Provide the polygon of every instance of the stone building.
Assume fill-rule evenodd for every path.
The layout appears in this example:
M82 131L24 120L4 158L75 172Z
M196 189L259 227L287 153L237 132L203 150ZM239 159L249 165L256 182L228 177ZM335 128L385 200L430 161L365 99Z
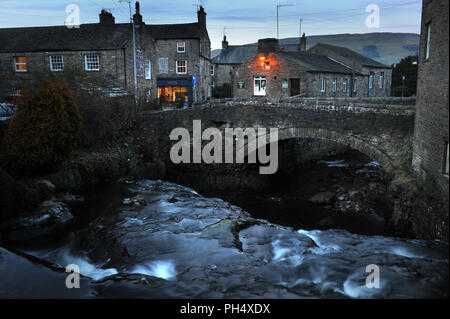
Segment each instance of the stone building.
M306 38L303 37L303 46L300 52L290 52L280 49L276 39L263 39L258 42L258 52L244 63L233 68L232 77L233 96L237 98L250 98L254 97L283 98L294 96L317 97L347 97L357 95L361 95L360 91L364 89L362 84L366 81L366 77L363 73L324 55L313 54L306 51Z
M23 88L32 86L42 77L65 77L74 74L81 74L87 78L100 78L107 82L107 87L112 90L124 90L134 95L135 85L133 43L133 29L131 23L116 24L113 15L105 10L101 10L99 23L82 25L77 28L69 28L65 26L0 29L0 99L5 99L8 95L20 93ZM149 25L144 22L140 10L139 2L136 2L136 11L133 17L135 24L137 94L139 98L151 103L184 105L204 101L210 96L212 82L210 72L210 41L206 26L206 14L202 6L198 12L198 21L194 23L162 25Z
M392 68L360 54L352 50L342 47L319 43L307 51L310 53L315 54L324 55L348 67L353 69L357 72L363 74L366 78L364 81L359 83L359 87L353 96L362 97L390 97L392 78Z
M445 199L448 206L449 192L449 15L449 2L445 0L424 0L423 5L421 31L420 50L416 109L415 136L413 148L413 169L429 189L431 194L439 195Z

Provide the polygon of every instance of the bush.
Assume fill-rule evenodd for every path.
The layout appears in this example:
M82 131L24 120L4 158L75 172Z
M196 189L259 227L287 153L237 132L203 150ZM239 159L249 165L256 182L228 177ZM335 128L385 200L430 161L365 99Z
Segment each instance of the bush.
M67 84L57 80L42 79L36 90L26 90L23 95L18 101L18 110L9 124L5 137L5 141L10 159L14 168L30 172L41 169L50 169L70 154L78 140L82 126L82 119L77 106Z
M80 113L83 119L83 127L78 145L85 150L93 150L106 149L119 143L123 143L125 138L129 133L135 122L136 106L133 96L110 97L109 94L114 86L114 82L109 80L108 77L105 78L94 72L85 72L72 68L68 68L58 76L63 76L64 82L68 83L70 89L79 108Z

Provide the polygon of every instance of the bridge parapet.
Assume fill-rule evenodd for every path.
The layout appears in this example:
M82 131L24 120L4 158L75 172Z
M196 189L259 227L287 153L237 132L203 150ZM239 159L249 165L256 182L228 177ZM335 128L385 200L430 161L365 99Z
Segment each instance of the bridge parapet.
M195 108L208 107L250 106L259 106L274 107L293 108L309 110L326 111L351 112L358 113L389 113L393 115L415 115L415 98L326 98L300 98L278 99L254 98L256 99L220 99L212 100L207 103L194 105Z

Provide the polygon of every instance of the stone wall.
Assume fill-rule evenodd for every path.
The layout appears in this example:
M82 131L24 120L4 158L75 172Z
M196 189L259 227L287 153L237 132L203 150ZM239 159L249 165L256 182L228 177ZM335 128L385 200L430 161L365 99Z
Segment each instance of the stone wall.
M232 64L213 64L215 65L214 76L214 85L217 86L221 86L226 83L231 85L232 81L232 76L233 68L236 66Z
M448 59L449 45L449 33L448 20L449 1L440 0L430 1L426 0L423 3L423 9L418 77L417 100L417 114L415 126L415 134L413 158L413 166L416 173L427 185L434 196L443 196L448 204L449 192L449 176L444 174L447 147L449 140L449 63ZM430 57L426 59L427 24L431 22L431 34Z
M41 77L62 77L63 72L50 71L50 62L49 60L51 55L63 55L65 70L72 70L85 73L87 78L91 75L96 75L106 80L113 86L126 89L129 79L124 66L124 60L125 50L117 50L89 51L53 52L29 52L7 53L0 53L0 89L0 98L6 97L7 95L12 93L13 89L22 89L34 86ZM85 54L99 54L100 64L100 71L85 71ZM14 60L18 56L23 56L27 57L27 72L15 72Z

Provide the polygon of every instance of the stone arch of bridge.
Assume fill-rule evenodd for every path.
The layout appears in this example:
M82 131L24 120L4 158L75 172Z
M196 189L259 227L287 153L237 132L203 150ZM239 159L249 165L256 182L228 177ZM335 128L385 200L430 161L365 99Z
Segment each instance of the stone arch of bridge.
M371 145L366 141L356 135L349 134L349 133L330 130L319 128L283 128L278 130L278 141L300 138L309 138L329 140L349 147L362 153L379 163L386 172L392 172L396 166L395 161L387 154L382 150ZM269 140L269 135L267 135L267 140Z

